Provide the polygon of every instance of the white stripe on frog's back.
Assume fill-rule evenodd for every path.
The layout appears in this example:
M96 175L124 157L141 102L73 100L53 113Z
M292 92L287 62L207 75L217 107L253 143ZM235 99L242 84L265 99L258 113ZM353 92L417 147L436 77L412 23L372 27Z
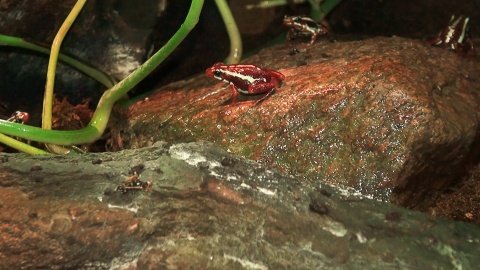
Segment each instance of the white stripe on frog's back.
M316 22L312 19L308 17L301 16L300 19L300 21L294 21L294 26L296 26L296 29L302 29L302 31L306 31L310 33L319 32L320 30L319 26L318 28L318 23Z
M250 94L248 91L248 90L241 89L240 87L236 87L237 91L243 94L247 94L246 95ZM232 84L231 82L228 84L235 86L233 82Z
M465 19L462 27L462 31L461 34L458 39L459 44L460 43L463 43L464 37L465 39L466 29L468 25L469 17L468 17L466 18Z
M457 28L459 23L461 23L463 19L463 24L461 27L461 32L457 38L457 43L462 43L465 36L466 28L468 24L469 19L468 17L464 19L464 18L465 17L461 16L455 20L455 16L453 14L452 16L448 27L448 31L445 37L445 38L444 42L448 44L452 41L452 38L454 38L456 33L458 30Z
M244 80L250 83L250 84L256 81L261 81L266 82L266 79L262 77L258 78L255 78L251 76L242 74L240 73L234 72L227 70L222 70L221 72L225 73L224 74ZM222 77L217 77L217 78L226 82L231 83L230 81L220 78Z

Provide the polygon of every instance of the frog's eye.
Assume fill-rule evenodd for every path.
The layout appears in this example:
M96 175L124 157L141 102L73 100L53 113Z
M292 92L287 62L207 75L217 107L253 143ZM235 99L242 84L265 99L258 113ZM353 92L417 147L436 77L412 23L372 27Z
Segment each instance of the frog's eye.
M214 76L219 77L221 76L222 72L218 70L216 70L213 72Z

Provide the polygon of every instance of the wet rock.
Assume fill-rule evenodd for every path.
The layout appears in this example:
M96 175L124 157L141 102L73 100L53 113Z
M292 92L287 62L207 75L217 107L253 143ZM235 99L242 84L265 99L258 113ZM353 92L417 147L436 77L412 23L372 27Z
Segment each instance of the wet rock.
M153 147L112 153L90 154L80 156L32 157L20 154L0 154L5 161L0 164L0 227L0 268L11 269L118 269L200 268L217 269L281 269L285 268L306 269L357 269L366 267L380 269L400 267L409 268L448 269L456 267L471 269L479 263L480 241L480 229L474 225L429 218L423 214L367 198L356 192L329 186L319 181L304 182L254 162L232 156L209 143L172 144L158 144ZM150 191L138 190L125 193L115 191L115 187L131 176L132 169L141 171L140 180L153 182ZM312 205L323 205L329 208L327 212L313 211ZM43 170L33 172L29 169L37 163Z
M302 51L294 55L289 54L292 48L283 45L265 50L245 61L282 72L286 77L283 86L267 99L255 106L253 100L230 105L231 90L225 85L202 75L191 80L180 82L161 88L149 98L148 104L141 102L131 108L130 126L123 141L127 147L144 147L158 140L180 141L205 140L215 142L232 153L257 160L308 181L312 179L353 187L362 193L410 207L419 206L426 197L435 195L464 174L466 166L478 160L479 148L473 146L478 137L480 103L478 74L479 64L475 57L463 57L441 48L435 48L416 40L393 37L331 43L324 39L310 47L300 44L293 45ZM251 96L247 99L259 99Z

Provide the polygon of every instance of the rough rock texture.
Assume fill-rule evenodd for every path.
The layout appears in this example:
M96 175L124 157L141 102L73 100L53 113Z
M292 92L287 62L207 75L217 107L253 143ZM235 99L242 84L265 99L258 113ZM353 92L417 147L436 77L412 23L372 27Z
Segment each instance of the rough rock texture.
M245 61L282 72L286 77L284 84L276 93L255 107L253 101L229 105L230 89L224 84L202 75L191 80L177 83L161 88L145 102L140 102L131 108L131 115L123 142L128 147L142 147L163 139L173 141L208 140L216 143L233 153L264 162L296 176L351 186L357 190L384 199L392 199L402 205L413 207L422 202L425 197L443 189L464 173L466 165L477 161L479 149L475 144L479 140L480 81L478 77L479 64L476 57L463 57L441 48L435 48L416 40L400 38L374 38L357 41L331 43L325 40L308 47L299 44L300 54L290 55L291 48L283 45L265 50Z
M0 269L253 269L472 269L480 263L480 229L475 225L429 218L423 214L403 209L393 205L366 198L357 193L328 186L319 182L306 182L280 173L253 162L234 157L208 143L192 143L172 145L158 144L154 147L113 153L91 154L79 156L31 157L20 154L0 154ZM114 189L135 172L141 173L140 180L153 182L149 191L138 190L124 194Z

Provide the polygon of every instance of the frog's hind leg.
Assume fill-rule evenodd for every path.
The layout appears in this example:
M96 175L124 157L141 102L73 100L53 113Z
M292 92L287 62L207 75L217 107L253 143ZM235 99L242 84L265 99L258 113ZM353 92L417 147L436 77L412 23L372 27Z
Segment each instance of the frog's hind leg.
M258 105L260 103L265 100L269 97L274 93L276 89L274 88L271 89L271 90L264 95L259 99L255 101L254 106Z

